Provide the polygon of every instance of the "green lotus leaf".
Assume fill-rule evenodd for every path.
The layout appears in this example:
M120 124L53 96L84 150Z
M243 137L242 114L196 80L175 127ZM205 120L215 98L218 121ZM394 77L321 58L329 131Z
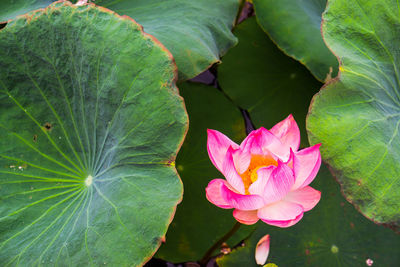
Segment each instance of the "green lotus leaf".
M223 178L221 173L212 165L207 152L207 129L217 129L239 143L245 138L244 121L238 108L234 105L216 88L196 83L186 82L179 84L180 91L185 100L190 120L190 126L188 134L176 160L176 165L184 184L184 198L182 203L178 206L176 214L166 236L166 243L161 246L155 256L171 262L200 261L210 247L232 228L236 222L232 215L232 210L224 210L213 205L205 198L205 188L212 179ZM230 246L234 246L250 234L252 227L242 229L226 242ZM215 253L219 253L219 249Z
M21 15L26 13L37 9L45 7L55 1L47 0L3 0L1 1L0 2L0 22L3 22L8 20L13 19L18 15Z
M317 92L321 85L309 72L306 68L296 61L283 54L265 34L257 24L255 18L249 18L235 28L235 33L239 39L239 44L235 47L223 58L223 62L218 69L218 74L219 82L222 88L233 101L242 108L248 110L252 120L257 127L261 127L270 128L290 114L292 114L299 125L302 137L301 144L303 147L307 145L305 126L305 119L312 96Z
M184 80L192 78L209 68L212 64L220 62L220 56L226 53L227 50L236 44L237 40L231 32L238 10L239 4L238 0L164 0L122 0L118 1L110 0L97 0L95 3L110 9L121 15L128 15L143 26L145 32L153 35L163 43L172 53L176 61L179 71L179 79Z
M326 46L322 38L320 29L321 23L321 15L325 9L327 0L254 0L253 2L259 24L285 53L304 64L318 80L323 81L336 76L338 71L338 62L336 58Z
M280 228L267 225L261 222L257 224L257 228L250 238L244 242L243 246L239 247L230 254L217 260L219 266L224 267L246 266L247 267L258 266L255 261L255 247L260 238L266 234L270 234L270 250L268 262L272 262L279 266L303 266L318 267L322 266L331 267L343 266L362 267L368 266L366 263L368 259L373 262L373 266L398 266L400 262L400 255L398 251L400 244L400 236L395 234L390 230L377 225L365 218L350 205L342 196L339 186L330 174L328 168L323 164L317 176L311 186L322 192L321 200L313 210L307 212L300 222L289 228Z
M91 5L77 7L68 2L58 2L43 10L28 14L8 23L0 32L0 236L0 261L2 266L132 266L141 265L153 255L163 239L176 207L182 196L182 185L173 164L187 127L187 117L184 106L175 86L176 67L169 52L149 36L143 33L140 26L131 20Z
M331 167L340 184L347 199L355 205L360 212L377 223L389 225L397 230L400 225L400 139L398 134L400 125L399 50L400 19L397 2L388 0L376 1L330 1L324 19L323 32L326 42L339 57L341 62L339 79L328 84L314 98L307 121L310 143L322 142L321 150L323 158Z

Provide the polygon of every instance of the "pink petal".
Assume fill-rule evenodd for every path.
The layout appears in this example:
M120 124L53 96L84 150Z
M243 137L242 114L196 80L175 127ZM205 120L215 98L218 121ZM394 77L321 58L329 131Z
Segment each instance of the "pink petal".
M272 133L277 137L279 138L282 143L290 147L295 151L297 151L299 147L300 143L300 132L297 124L292 115L290 114L287 118L275 125L270 131Z
M266 185L263 194L264 199L265 203L271 203L279 201L286 196L287 193L289 192L295 181L293 170L286 164L278 160L278 166L274 168ZM268 170L265 170L265 167L258 170L259 177L262 177L264 175L269 175Z
M235 209L233 212L233 215L237 221L243 224L250 225L255 224L259 219L257 216L257 210L246 211L242 210Z
M87 4L87 0L79 0L75 5L77 6L81 6L85 4Z
M270 242L270 238L268 234L267 234L260 239L257 244L256 247L255 255L256 263L260 265L264 265L266 262L269 254Z
M267 167L263 167L257 170L257 176L258 176L257 180L250 185L249 190L250 194L253 194L263 196L264 194L265 188L267 184L269 179L270 179L271 175L275 168L275 166L269 166Z
M279 227L284 228L290 227L294 225L301 220L304 214L305 213L302 213L295 218L296 219L285 221L279 221L267 220L263 220L263 222L267 223L267 224Z
M285 161L290 153L290 147L281 143L281 141L265 128L261 127L261 128L251 132L241 144L240 149L252 155L262 155L266 156L271 154L271 153L277 156L281 159Z
M220 208L229 209L233 208L228 202L224 200L221 193L222 187L225 186L225 180L221 179L215 179L211 181L210 181L207 187L206 188L206 198L212 203Z
M288 227L293 225L299 221L302 217L304 211L302 206L291 202L284 201L280 201L266 206L258 210L257 216L263 221L268 224L273 225L280 227Z
M264 206L264 202L262 197L257 195L249 195L239 194L233 191L227 186L226 182L225 180L225 184L221 187L221 195L224 200L231 206L237 209L242 210L256 210Z
M248 151L240 150L242 149L238 149L233 152L233 159L235 167L239 174L241 174L245 172L248 168L250 164L251 160L251 155Z
M299 188L302 188L310 184L314 179L320 167L321 163L321 157L320 153L319 148L321 144L318 144L311 147L306 148L300 151L294 153L293 165L295 176L295 183L292 188L292 192L293 191Z
M259 143L261 143L260 137L261 135L261 128L251 132L242 142L240 145L240 150L241 150L249 154L257 154L261 155L264 153L263 152L262 148ZM265 144L267 141L268 140L264 140Z
M226 153L224 163L223 161L221 173L224 175L230 186L231 186L237 191L242 194L245 194L245 189L243 181L239 174L237 172L234 163L233 159L233 155L234 151L232 147L229 147Z
M304 211L308 211L315 207L316 205L319 201L321 197L321 192L312 188L313 187L307 186L306 187L298 189L294 191L289 192L284 199L286 201L294 203L299 204L303 207Z
M207 143L207 148L209 156L213 164L217 169L221 171L222 169L222 165L224 161L226 153L229 147L231 146L236 149L240 147L239 146L228 138L228 137L221 133L215 130L208 129L207 132L208 136Z

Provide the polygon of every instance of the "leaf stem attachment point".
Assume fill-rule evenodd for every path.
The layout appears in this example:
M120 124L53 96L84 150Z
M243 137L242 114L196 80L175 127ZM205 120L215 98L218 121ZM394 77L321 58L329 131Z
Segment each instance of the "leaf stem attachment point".
M93 181L93 178L90 174L85 180L85 183L88 188L92 183Z

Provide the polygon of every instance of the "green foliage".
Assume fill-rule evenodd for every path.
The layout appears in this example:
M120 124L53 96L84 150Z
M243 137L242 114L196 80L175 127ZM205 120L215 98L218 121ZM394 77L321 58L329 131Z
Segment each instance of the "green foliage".
M355 205L364 215L378 223L388 224L397 229L400 225L400 148L399 127L400 103L399 48L400 20L397 2L388 0L376 1L332 0L324 17L323 32L328 44L341 60L340 74L339 79L329 84L314 98L308 119L309 138L311 143L323 142L322 151L323 158L332 168L347 199Z
M159 246L174 213L175 207L182 197L182 184L172 164L187 129L187 117L182 100L175 85L176 67L169 52L141 31L141 27L132 21L91 5L78 7L65 2L52 5L44 11L29 14L9 23L0 33L0 193L1 197L0 214L0 261L2 266L61 266L117 266L140 265L151 257Z
M152 34L159 40L170 50L174 57L178 66L179 72L179 79L189 79L194 77L209 68L212 64L220 62L220 56L226 53L237 41L231 32L238 9L239 4L239 0L167 0L137 0L133 1L125 0L116 1L112 0L99 0L94 3L108 8L116 12L121 15L128 15L143 26L146 33Z
M271 250L267 266L366 266L366 259L372 259L375 266L398 266L400 237L378 224L390 225L394 230L400 230L400 139L398 135L400 124L400 78L399 61L400 21L399 4L393 0L329 0L328 9L321 19L327 0L253 0L256 17L248 18L233 30L238 39L231 32L240 9L251 5L242 0L97 0L79 7L61 0L44 10L53 0L5 0L0 2L0 24L0 36L0 262L2 266L141 266L153 256L161 242L166 241L155 256L171 262L199 261L211 247L237 225L231 210L220 209L206 200L205 189L210 180L223 177L209 160L206 147L208 129L218 130L239 143L245 138L244 121L239 108L247 110L255 127L270 128L289 114L293 114L300 128L303 147L307 146L305 119L311 99L322 85L319 81L329 81L312 102L307 122L310 143L320 143L325 163L312 186L322 192L321 202L297 224L285 229L269 226L261 222L253 226L244 226L226 241L231 248L246 238L244 245L217 260L221 266L256 266L254 255L257 242L266 234L271 235ZM191 121L187 139L183 142L187 126L187 114L175 83L177 79L188 80L221 61L221 55L224 63L211 69L220 88L189 82L179 84ZM174 166L176 156L176 167L184 182L185 196L172 221L177 203L182 200L183 187ZM328 164L341 185L345 199L327 169ZM334 54L338 56L341 64L337 79L338 61ZM37 10L16 19L19 14ZM218 247L211 255L221 252ZM373 221L366 219L357 210Z
M331 267L341 266L364 267L367 259L373 259L373 266L397 266L400 261L398 250L400 246L400 236L394 235L392 231L377 225L365 218L352 207L342 196L339 187L330 174L328 169L324 164L311 186L322 192L321 200L315 208L307 213L300 222L289 228L280 228L267 225L261 222L257 223L257 229L251 237L245 241L244 247L239 247L230 254L217 259L219 266L224 267L247 266L245 267L257 266L254 256L256 245L260 238L266 234L270 234L270 250L268 262L272 262L280 266L313 266L318 267L322 266Z
M335 77L338 71L338 61L326 46L322 38L320 29L321 25L321 16L325 8L327 0L254 0L254 6L259 24L285 53L301 62L321 81Z
M208 202L205 196L205 188L211 180L222 176L209 160L207 152L207 129L216 129L226 134L239 143L245 137L244 122L239 110L215 88L200 84L186 82L179 85L180 91L185 100L187 106L190 122L189 132L176 161L176 166L183 180L185 196L182 203L178 206L177 211L166 237L166 243L162 245L156 256L172 262L178 262L200 260L210 247L227 232L231 229L236 222L232 215L232 210L222 210ZM233 246L246 237L253 228L249 227L242 229L228 241L229 245Z
M258 127L262 126L270 128L283 119L289 114L292 113L300 127L302 139L302 147L307 145L305 126L305 119L307 112L309 103L313 95L321 85L303 66L294 60L287 57L279 50L265 34L256 23L255 18L250 18L236 27L235 32L239 39L239 45L232 49L223 59L223 63L219 68L219 81L222 88L234 102L244 109L248 110L254 123Z
M48 0L1 0L0 3L0 22L3 22L8 20L13 19L18 15L21 15L34 10L45 7L52 3L54 1Z

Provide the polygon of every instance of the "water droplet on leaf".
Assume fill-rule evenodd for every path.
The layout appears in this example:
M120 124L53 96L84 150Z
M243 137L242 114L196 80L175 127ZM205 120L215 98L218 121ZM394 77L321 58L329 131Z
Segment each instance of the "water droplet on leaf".
M339 248L335 245L333 245L332 244L331 251L333 254L337 254L339 252Z

